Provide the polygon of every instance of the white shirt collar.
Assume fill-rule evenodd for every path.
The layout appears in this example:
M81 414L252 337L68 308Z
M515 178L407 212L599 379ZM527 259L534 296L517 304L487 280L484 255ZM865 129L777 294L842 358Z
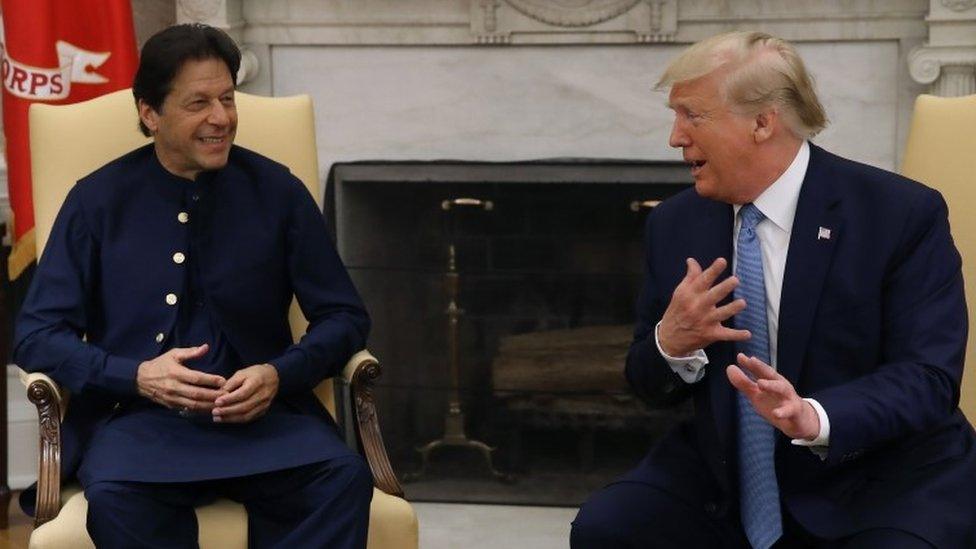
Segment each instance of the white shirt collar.
M796 211L799 195L808 166L810 157L810 148L808 142L804 140L792 162L779 178L775 181L752 202L763 215L781 229L789 233L791 230ZM734 213L736 216L742 205L734 205Z

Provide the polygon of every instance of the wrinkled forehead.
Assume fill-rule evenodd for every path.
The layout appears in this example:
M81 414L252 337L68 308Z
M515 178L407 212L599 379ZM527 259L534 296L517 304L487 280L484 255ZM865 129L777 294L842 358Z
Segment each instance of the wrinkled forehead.
M184 61L176 72L170 83L167 96L182 96L199 93L212 93L221 94L234 89L234 81L226 64L221 59L214 57L199 59L190 58Z

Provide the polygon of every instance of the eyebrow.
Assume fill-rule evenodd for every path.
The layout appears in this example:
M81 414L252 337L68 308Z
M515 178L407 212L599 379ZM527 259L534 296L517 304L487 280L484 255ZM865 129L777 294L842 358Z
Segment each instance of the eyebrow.
M191 94L185 98L185 101L193 101L199 99L204 99L210 97L205 92L198 91L191 93ZM233 93L237 90L233 87L230 87L216 94L217 97L221 97L228 94Z

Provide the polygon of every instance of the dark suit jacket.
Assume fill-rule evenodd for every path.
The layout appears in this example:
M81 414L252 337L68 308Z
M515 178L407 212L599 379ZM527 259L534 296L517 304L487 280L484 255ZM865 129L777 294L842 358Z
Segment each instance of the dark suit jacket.
M173 332L179 308L165 302L167 293L185 296L186 270L171 258L188 243L188 225L177 220L185 193L161 168L150 144L111 162L78 182L71 190L60 211L16 323L14 359L24 369L46 373L73 393L62 431L62 477L71 477L78 465L87 440L118 404L138 400L135 375L141 361L156 357L166 349L155 334ZM311 392L318 382L337 373L353 353L364 348L370 319L331 242L323 216L303 184L279 163L234 145L226 168L207 174L209 189L199 200L209 200L207 230L195 243L202 287L223 334L244 365L271 363L278 368L280 383L278 399L294 410L331 421ZM294 294L310 324L306 335L293 345L287 312ZM335 436L334 452L349 452ZM260 451L281 453L281 448L266 448Z
M833 538L876 526L909 530L942 547L976 547L976 453L973 430L957 407L967 332L967 315L959 255L950 237L946 206L939 193L900 176L847 160L811 145L811 156L800 194L789 247L781 299L778 338L778 368L803 397L816 398L826 410L831 427L828 457L823 461L806 448L793 446L778 432L776 467L784 505L803 526L821 537ZM706 349L710 362L700 383L687 384L674 374L656 349L653 332L685 270L684 258L693 256L704 267L720 256L732 260L733 208L729 205L705 199L690 189L655 207L648 219L646 280L639 300L635 338L627 359L626 376L637 393L653 404L670 405L691 396L696 407L692 425L686 428L727 500L737 501L734 391L724 369L735 360L732 343L716 343ZM820 227L830 229L830 238L817 238ZM652 474L638 469L632 477Z

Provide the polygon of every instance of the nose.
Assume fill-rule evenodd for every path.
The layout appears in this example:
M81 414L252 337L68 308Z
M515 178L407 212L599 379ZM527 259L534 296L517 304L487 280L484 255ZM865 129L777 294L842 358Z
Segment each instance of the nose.
M223 126L229 124L230 116L228 112L228 108L218 99L212 102L209 115L207 121L211 124L218 126Z
M669 145L674 148L680 148L690 146L690 140L688 136L681 127L681 122L675 117L669 139Z

